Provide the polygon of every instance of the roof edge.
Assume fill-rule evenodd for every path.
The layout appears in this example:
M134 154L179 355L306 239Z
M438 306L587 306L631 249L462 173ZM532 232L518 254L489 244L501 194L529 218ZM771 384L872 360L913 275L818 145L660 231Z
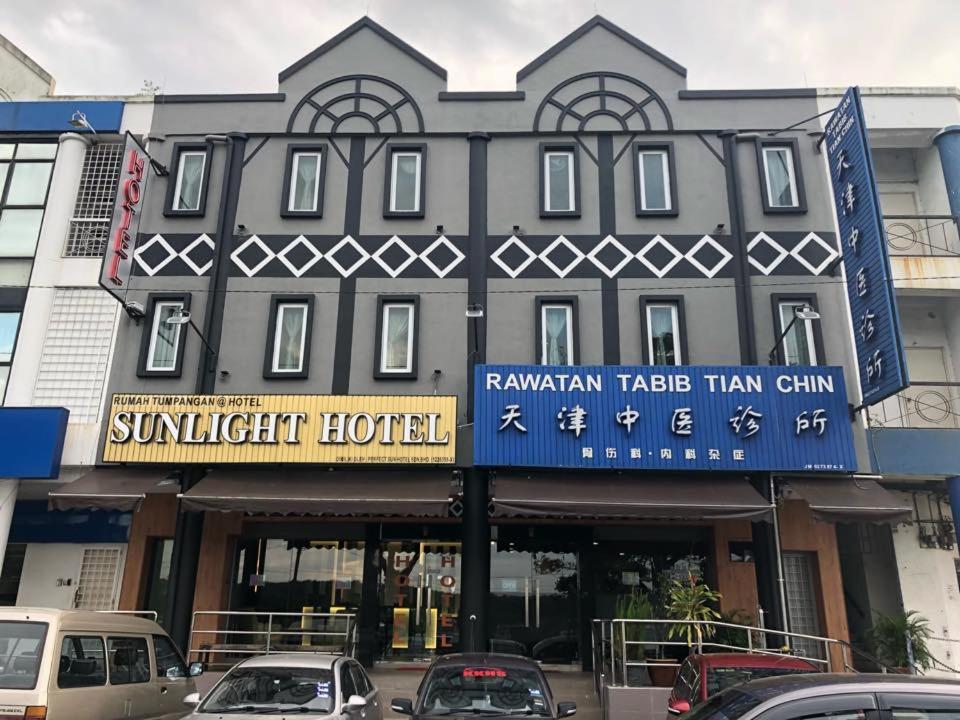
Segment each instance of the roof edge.
M731 90L727 89L711 90L679 90L678 95L679 99L753 99L816 98L818 93L816 88L774 88L772 89L737 89Z
M158 94L153 96L155 104L202 103L258 102L283 102L286 97L286 93L242 93L240 94Z
M516 79L518 83L594 28L601 27L612 33L642 52L648 55L683 77L687 75L686 68L600 15L595 16L560 40L517 72Z
M360 30L366 28L374 32L387 42L411 57L443 80L447 81L447 71L422 53L374 21L368 16L364 16L300 59L280 72L277 81L282 82L304 67L332 49Z

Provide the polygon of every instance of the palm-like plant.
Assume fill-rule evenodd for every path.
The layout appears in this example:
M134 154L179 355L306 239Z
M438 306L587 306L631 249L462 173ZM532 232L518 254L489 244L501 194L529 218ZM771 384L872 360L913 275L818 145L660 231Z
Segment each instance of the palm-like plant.
M888 615L878 612L876 621L870 631L870 636L876 656L885 664L894 668L908 668L910 664L907 647L908 636L912 647L914 665L919 669L926 670L934 667L934 660L928 647L927 642L932 636L928 620L916 611L907 611L893 615Z
M669 619L691 621L672 625L667 632L668 638L682 638L689 647L702 644L704 638L712 637L715 631L715 627L706 623L720 619L720 614L715 608L723 596L690 574L686 581L671 580L667 588L667 596L666 613Z

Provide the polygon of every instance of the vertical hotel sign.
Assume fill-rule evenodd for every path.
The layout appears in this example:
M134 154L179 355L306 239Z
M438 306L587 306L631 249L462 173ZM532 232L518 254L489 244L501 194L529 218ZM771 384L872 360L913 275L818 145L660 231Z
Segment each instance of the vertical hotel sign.
M102 264L99 284L121 302L125 301L125 294L132 271L133 254L145 196L149 156L137 140L128 131L120 171L120 175L112 218Z
M885 230L883 225L873 163L868 142L865 122L858 88L852 87L846 93L826 125L827 153L843 255L863 404L873 404L900 391L909 385L896 304Z

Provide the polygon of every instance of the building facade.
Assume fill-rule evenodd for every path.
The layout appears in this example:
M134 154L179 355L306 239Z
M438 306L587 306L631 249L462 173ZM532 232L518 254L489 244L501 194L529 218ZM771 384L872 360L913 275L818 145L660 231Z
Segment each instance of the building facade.
M834 516L823 499L837 488L883 494L872 480L853 485L850 474L870 468L865 431L849 419L845 386L856 386L830 187L819 152L816 91L688 91L685 68L598 16L519 70L515 91L449 92L443 68L366 17L281 72L276 94L157 96L147 148L133 149L123 181L138 184L100 279L123 304L109 376L97 471L51 495L58 506L134 508L120 601L121 608L159 610L181 643L216 651L232 630L262 630L264 612L348 612L357 615L364 661L421 659L458 647L488 647L527 654L547 663L590 666L591 619L616 615L623 599L643 592L662 615L664 583L696 576L721 591L723 611L755 623L846 640L848 631ZM708 429L725 443L660 447L649 462L639 448L605 448L577 449L570 463L535 461L525 450L508 462L484 461L479 439L540 432L509 396L494 414L492 373L534 372L546 365L551 426L580 441L584 415L559 401L587 377L613 371L683 393L686 373L739 399L766 372L780 394L840 403L828 420L823 405L792 405L789 419L766 410L769 462L753 451L750 406L718 409ZM699 433L698 415L644 405L680 441ZM853 516L892 504L846 502ZM196 617L190 641L191 611L246 613ZM816 443L837 436L834 455ZM311 629L301 616L283 627Z

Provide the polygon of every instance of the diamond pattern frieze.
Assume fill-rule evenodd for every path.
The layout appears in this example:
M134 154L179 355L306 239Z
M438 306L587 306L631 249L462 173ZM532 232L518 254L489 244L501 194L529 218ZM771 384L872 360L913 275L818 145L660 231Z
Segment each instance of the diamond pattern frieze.
M709 235L704 235L683 257L707 278L714 278L718 272L723 269L732 258L734 256ZM707 248L712 249L718 256L717 260L712 266L708 267L698 258L698 254L702 252Z
M769 275L789 256L789 252L764 232L759 232L747 245L748 260L751 265L765 275ZM766 264L764 264L754 256L753 250L762 243L774 252L774 258Z
M291 273L295 277L300 278L323 257L323 254L318 250L314 244L303 235L299 235L279 252L276 257ZM289 257L293 251L303 249L309 256L306 261L298 265L294 263L293 259Z
M147 275L151 277L155 275L178 256L177 252L160 234L155 234L145 243L136 249L134 254L134 258L139 266ZM149 263L146 258L148 254L155 246L166 252L166 254L161 261Z
M248 277L253 277L277 256L257 235L252 235L231 253L231 258L236 266ZM243 256L251 249L260 251L261 255L260 259L251 266L249 263L250 257L244 260Z
M678 263L684 259L684 255L677 250L672 244L667 241L660 235L656 235L637 252L636 257L642 263L658 278L662 278ZM646 257L653 250L658 247L666 250L670 255L670 259L663 265L659 266Z
M424 250L420 253L419 257L423 263L435 273L438 278L444 278L462 262L466 257L462 251L458 248L447 238L442 234ZM434 253L445 250L451 257L450 261L445 265L441 267L432 257Z
M559 278L564 278L576 267L583 261L586 255L562 235L560 235L546 248L538 255L541 262L554 272ZM569 261L561 267L551 256L555 251L565 251L572 256Z
M815 233L810 232L788 253L813 275L820 275L839 256L839 252L829 243ZM804 250L812 244L821 249L824 256L819 263L815 265L805 256Z
M496 264L509 276L514 279L518 277L538 256L526 245L515 236L510 236L489 258ZM514 247L526 255L524 259L519 263L512 266L506 262L504 256L506 252Z
M213 252L215 249L215 245L211 238L206 234L202 234L193 241L178 254L180 258L197 276L201 276L207 273L213 265ZM200 248L207 248L209 251L209 257L205 263L201 265L192 257L192 253Z
M599 269L609 278L615 277L634 257L631 251L611 235L608 235L586 255L587 259ZM620 254L620 258L614 263L612 267L601 259L600 254L606 251L607 249L611 249Z
M385 243L378 248L370 257L394 279L400 274L412 263L417 259L418 255L402 240L398 236L394 235ZM394 266L390 265L385 256L394 247L406 255L402 261Z
M349 235L347 235L326 253L325 258L327 262L337 270L342 277L349 277L355 272L370 258L370 254L355 240ZM357 257L349 266L345 267L337 258L337 254L346 248L352 249L356 253Z

